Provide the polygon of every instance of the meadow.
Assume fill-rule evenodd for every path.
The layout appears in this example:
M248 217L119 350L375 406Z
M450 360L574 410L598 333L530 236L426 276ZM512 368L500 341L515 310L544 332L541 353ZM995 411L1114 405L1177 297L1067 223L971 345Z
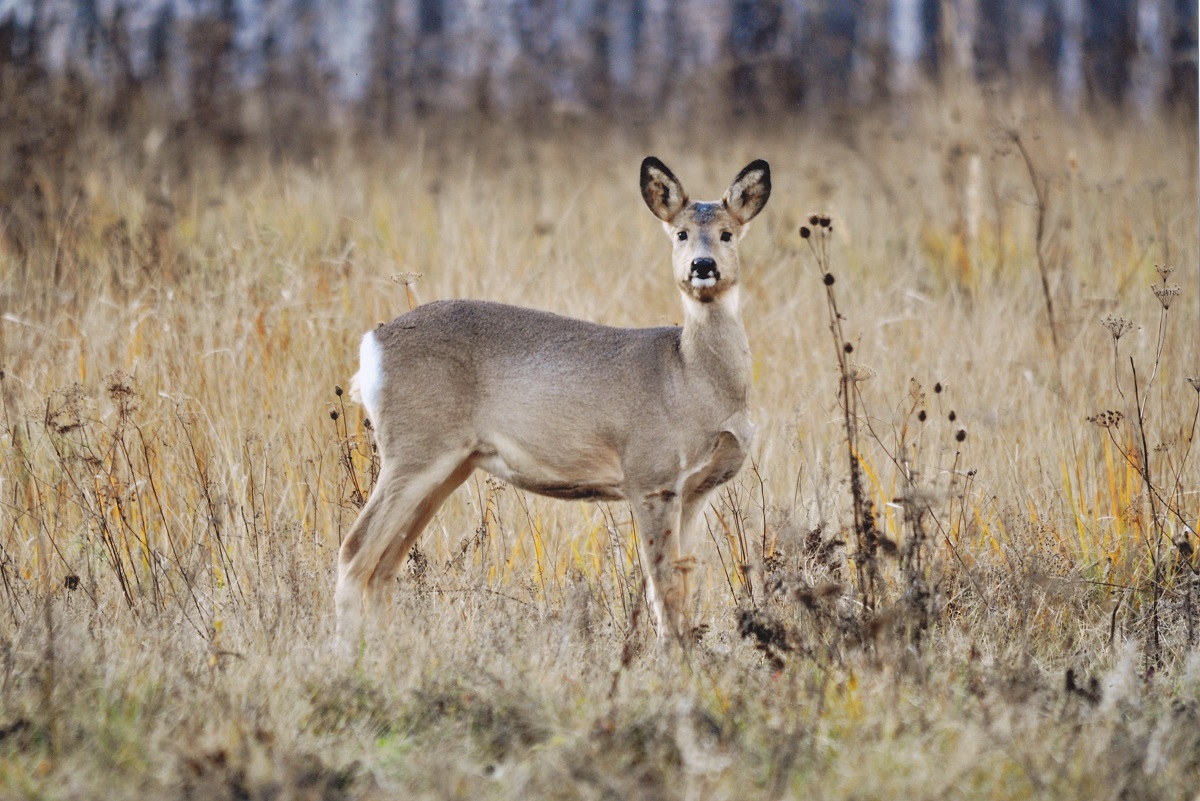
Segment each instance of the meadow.
M73 161L38 161L17 185L5 229L0 280L0 798L591 799L1194 799L1200 782L1200 541L1200 455L1193 453L1200 399L1195 120L1133 121L1111 113L1068 119L1037 99L939 95L901 112L704 125L663 120L631 126L552 117L526 124L457 119L411 123L387 141L336 135L302 158L175 140L155 127L133 143L94 132ZM624 327L679 322L666 237L638 195L637 166L647 153L661 157L697 198L717 197L750 159L770 161L774 194L742 243L744 317L754 357L753 459L705 512L690 643L659 650L646 610L629 508L540 499L477 473L438 513L395 585L393 614L353 661L331 649L336 552L378 470L370 430L347 393L361 333L420 302L461 296L516 303Z

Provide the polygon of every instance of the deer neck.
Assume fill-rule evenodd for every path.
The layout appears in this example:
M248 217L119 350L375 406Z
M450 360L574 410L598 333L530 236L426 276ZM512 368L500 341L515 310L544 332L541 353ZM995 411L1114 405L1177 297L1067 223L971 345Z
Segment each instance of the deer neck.
M743 406L747 404L751 377L751 358L748 340L740 315L738 287L734 286L712 301L704 303L684 293L683 300L685 314L680 346L684 363L689 369L701 375L732 402Z

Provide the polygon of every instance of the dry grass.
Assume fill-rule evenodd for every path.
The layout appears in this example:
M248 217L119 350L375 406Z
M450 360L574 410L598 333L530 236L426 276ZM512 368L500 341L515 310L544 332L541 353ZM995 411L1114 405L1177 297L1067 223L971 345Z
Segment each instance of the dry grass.
M549 120L538 132L451 123L410 131L386 148L343 142L308 165L248 158L214 167L198 154L189 169L97 150L74 166L74 195L52 196L63 182L33 174L45 214L12 230L1 260L0 394L0 795L5 797L372 798L1190 798L1200 776L1200 604L1195 535L1200 472L1193 449L1199 368L1195 131L1182 121L1137 127L946 98L901 120L870 118L827 128L796 120L731 133L672 127L630 132ZM663 157L697 196L714 195L754 156L772 162L774 197L744 243L746 322L755 356L754 460L709 509L697 615L705 627L689 654L656 655L642 604L629 510L531 497L477 476L441 510L397 586L395 615L355 666L337 663L330 650L335 553L375 469L359 411L333 389L348 382L360 332L422 300L463 296L514 302L624 326L678 320L663 236L637 195L636 165L647 152ZM796 232L814 211L832 215L827 267ZM853 505L842 379L846 376L862 499ZM824 271L841 314L841 339L831 338ZM1165 313L1151 283L1182 287ZM1134 323L1118 341L1100 320L1109 316Z

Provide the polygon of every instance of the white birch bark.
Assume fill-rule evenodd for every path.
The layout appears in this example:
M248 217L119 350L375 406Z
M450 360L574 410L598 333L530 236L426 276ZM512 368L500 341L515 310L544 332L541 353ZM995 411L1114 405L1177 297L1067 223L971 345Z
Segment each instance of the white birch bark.
M1083 79L1083 63L1084 5L1083 0L1060 0L1061 4L1060 9L1063 26L1063 36L1058 68L1058 81L1060 104L1064 109L1075 114L1081 109L1084 84Z
M894 63L890 78L890 89L897 95L902 97L912 92L918 83L919 61L924 45L924 34L921 24L921 0L892 0L890 11L889 41Z
M377 8L373 0L323 0L318 6L320 23L318 33L322 54L322 64L334 77L333 89L338 100L356 102L363 99L370 79L372 66L370 55L371 33Z

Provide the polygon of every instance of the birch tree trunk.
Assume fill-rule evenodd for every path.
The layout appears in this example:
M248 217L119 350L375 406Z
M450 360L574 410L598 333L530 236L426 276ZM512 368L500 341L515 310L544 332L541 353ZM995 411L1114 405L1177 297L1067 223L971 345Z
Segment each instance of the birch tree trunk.
M1058 82L1060 103L1061 107L1073 114L1079 113L1082 105L1084 83L1083 78L1084 5L1082 0L1060 0L1063 31L1058 70Z
M890 73L890 89L897 97L903 97L911 93L918 85L919 63L924 47L924 40L921 15L921 0L892 0L890 11L889 40L892 55L893 67Z
M948 21L951 26L948 34L953 55L953 67L958 79L973 83L977 74L977 67L975 47L979 26L979 18L977 0L956 0L948 4L953 13Z
M1168 60L1168 44L1166 36L1166 25L1167 11L1162 0L1137 0L1136 15L1136 42L1137 50L1131 74L1131 93L1135 109L1143 120L1149 120L1156 114L1167 82Z

